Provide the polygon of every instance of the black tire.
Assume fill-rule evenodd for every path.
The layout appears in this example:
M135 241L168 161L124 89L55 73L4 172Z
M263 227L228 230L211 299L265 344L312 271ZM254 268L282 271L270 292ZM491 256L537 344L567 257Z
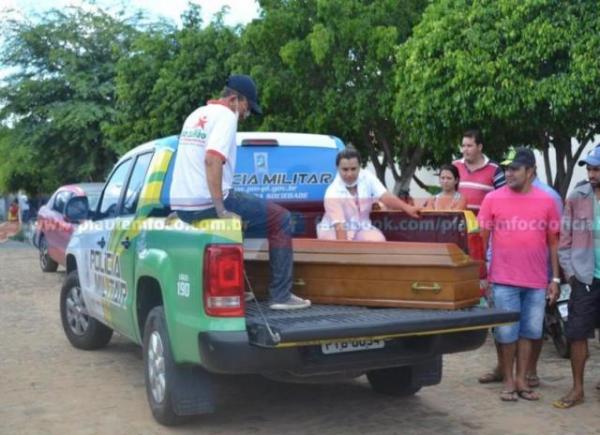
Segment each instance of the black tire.
M60 302L60 307L62 326L69 341L74 347L84 350L94 350L105 347L109 342L113 334L113 330L87 314L85 304L81 295L81 290L77 270L74 270L67 275L61 291Z
M177 365L172 355L170 342L163 306L157 306L151 310L147 318L144 330L143 349L144 370L147 398L153 415L157 422L166 426L173 426L186 422L189 416L214 412L214 402L211 381L208 374L200 368L192 367L185 367Z
M58 263L51 258L48 253L48 245L47 241L43 235L41 235L38 243L39 249L39 261L42 272L55 272L58 267Z
M412 396L420 390L422 386L414 383L413 368L410 366L398 367L374 370L367 372L367 378L373 390L378 393L400 397Z

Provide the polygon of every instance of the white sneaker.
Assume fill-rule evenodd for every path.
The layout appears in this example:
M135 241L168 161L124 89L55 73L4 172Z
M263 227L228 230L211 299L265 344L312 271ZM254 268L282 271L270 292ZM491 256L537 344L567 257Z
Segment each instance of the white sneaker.
M285 302L277 303L271 303L269 306L270 309L275 310L287 310L302 309L307 308L311 306L311 300L303 299L293 294L291 294L289 299Z

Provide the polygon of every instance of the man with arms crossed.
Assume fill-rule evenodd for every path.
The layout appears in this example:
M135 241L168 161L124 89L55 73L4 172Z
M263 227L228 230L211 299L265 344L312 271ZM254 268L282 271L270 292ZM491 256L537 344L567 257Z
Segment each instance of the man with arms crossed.
M518 311L522 314L519 322L495 328L495 337L500 349L504 387L500 397L504 401L516 401L519 397L526 400L539 400L539 395L530 388L525 377L531 351L531 340L541 339L546 297L553 303L559 295L558 237L560 217L550 196L538 188L532 186L535 172L535 158L532 151L526 148L519 148L506 170L507 185L487 195L484 199L478 217L486 249L491 235L492 254L489 275L494 305L498 308ZM548 284L548 249L551 257L552 279ZM516 355L516 377L513 369Z
M484 198L488 193L505 185L505 177L501 167L483 154L483 140L480 130L467 130L463 135L461 149L463 158L453 162L459 171L460 183L458 191L467 201L467 208L477 214Z
M584 401L584 390L583 385L585 364L589 354L587 339L594 336L594 330L600 317L600 150L597 146L587 157L579 162L580 166L586 165L589 183L578 184L567 199L563 216L559 252L560 264L571 286L571 293L568 306L569 314L566 330L566 335L571 344L571 361L573 380L573 387L566 395L554 403L555 407L563 409L572 407Z
M260 114L255 82L247 75L231 75L219 99L210 101L190 114L184 124L180 137L173 170L173 178L170 191L171 207L176 212L180 219L189 223L202 219L239 217L243 220L244 236L259 237L269 237L269 261L271 269L270 296L269 308L282 310L307 308L311 303L292 294L293 254L292 250L290 213L282 207L249 194L234 191L232 187L237 153L236 134L239 119L246 119L252 112Z

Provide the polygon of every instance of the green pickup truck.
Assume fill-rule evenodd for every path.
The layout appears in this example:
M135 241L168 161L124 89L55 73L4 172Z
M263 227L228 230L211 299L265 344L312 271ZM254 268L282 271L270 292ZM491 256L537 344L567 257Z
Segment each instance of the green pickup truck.
M210 374L258 374L284 381L329 381L366 375L375 391L396 395L412 395L422 387L441 382L442 354L472 350L483 345L489 327L518 320L518 313L478 307L450 311L331 305L315 305L303 311L270 311L265 302L244 302L244 245L238 220L207 220L188 225L170 214L167 194L177 142L175 135L141 145L122 156L106 181L96 209L90 211L85 197L73 197L65 207L68 220L81 223L69 243L66 255L67 274L60 296L60 311L65 334L72 345L84 351L106 347L115 331L143 347L147 396L154 418L163 425L177 424L187 416L213 412L215 400ZM295 237L314 237L314 221L322 211L322 194L335 173L334 157L343 144L330 136L274 133L239 133L237 188L278 201L291 209L295 222ZM465 222L460 222L454 234L419 233L430 242L454 243L467 252L471 244ZM402 240L403 234L387 234L392 240Z

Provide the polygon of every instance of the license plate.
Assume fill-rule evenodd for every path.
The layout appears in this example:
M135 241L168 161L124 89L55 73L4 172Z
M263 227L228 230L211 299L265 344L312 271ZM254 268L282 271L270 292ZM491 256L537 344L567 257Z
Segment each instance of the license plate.
M566 303L562 303L564 304L558 304L558 309L560 314L563 319L566 319L568 316L568 304Z
M384 347L386 343L382 340L368 339L361 339L357 340L353 340L327 343L322 344L322 352L325 354L332 354L367 350L374 349L379 349Z

